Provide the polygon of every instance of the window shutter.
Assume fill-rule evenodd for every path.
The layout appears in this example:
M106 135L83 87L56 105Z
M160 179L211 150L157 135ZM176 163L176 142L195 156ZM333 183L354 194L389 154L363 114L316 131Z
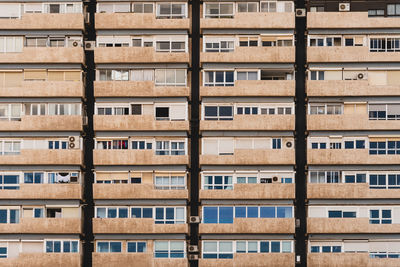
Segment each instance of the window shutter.
M388 104L387 107L387 111L388 115L399 115L400 113L400 104Z
M186 105L182 104L178 105L174 105L170 107L170 116L171 120L185 120L186 118Z
M344 243L344 247L343 251L346 252L368 252L368 244L367 240L363 241L357 240L345 240Z
M234 140L236 141L236 145L235 148L238 149L252 149L253 145L253 140L251 139L236 139L238 140Z
M5 4L0 4L0 18L15 18L19 17L20 13L20 4L14 3L16 4L7 3L3 3Z
M7 87L14 87L21 86L21 84L23 77L23 73L21 72L5 72L4 75L5 75L4 78L5 79L4 86Z
M80 81L81 79L81 71L66 71L65 74L65 80L68 81Z
M63 81L64 79L64 71L48 71L48 81Z
M46 80L47 74L46 70L25 70L24 75L24 79L27 80Z
M234 150L234 140L233 138L231 139L219 139L219 154L233 154Z
M214 139L203 139L203 154L206 155L218 155L218 140Z

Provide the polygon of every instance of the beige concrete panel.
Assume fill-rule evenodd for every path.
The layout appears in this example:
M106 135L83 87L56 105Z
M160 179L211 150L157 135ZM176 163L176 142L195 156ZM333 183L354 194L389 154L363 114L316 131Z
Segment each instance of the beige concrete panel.
M341 233L400 233L400 224L369 224L369 218L307 218L307 231L310 233L320 233L322 234Z
M82 186L79 184L21 184L19 190L0 190L0 199L82 199Z
M21 150L21 153L18 155L4 155L0 157L0 165L82 165L82 151L77 149L78 150L58 150L38 149L33 150Z
M26 13L19 19L2 19L1 28L9 30L31 29L42 30L59 30L63 29L74 30L84 30L84 19L83 14L30 14Z
M294 12L290 13L289 12L285 13L269 12L266 13L261 12L257 13L236 13L233 19L231 18L225 18L221 19L215 18L201 18L200 23L200 27L203 29L221 29L219 28L228 29L263 29L267 28L278 29L294 29L295 25L295 17Z
M203 63L209 62L212 63L219 62L234 63L262 63L266 62L271 63L290 63L295 62L295 46L291 47L235 47L235 50L232 52L214 52L216 53L204 52L200 53L200 61Z
M93 184L93 189L94 199L188 199L188 190L155 190L153 184Z
M199 259L199 266L204 267L286 267L295 266L295 257L294 253L273 253L263 254L259 253L255 254L249 254L245 253L241 254L239 253L235 253L233 259Z
M400 71L387 71L387 81L388 85L395 85L399 86L400 84Z
M61 116L56 115L52 116L48 115L44 115L42 116L22 116L20 121L0 121L0 131L82 131L83 128L82 123L82 116L78 115L69 115Z
M16 63L84 63L84 51L82 47L28 47L24 47L22 52L18 53L2 53L2 56L0 58L0 63L7 63L11 62Z
M370 189L368 184L347 184L307 184L307 198L316 199L391 199L398 198L400 193L400 189Z
M363 47L356 46L352 47L307 47L307 61L311 63L314 62L378 62L396 62L400 61L400 56L398 53L388 52L369 52L369 47Z
M93 267L102 267L106 264L109 267L134 266L132 267L150 267L163 266L170 267L188 267L188 259L155 259L151 250L145 253L93 253Z
M273 149L265 150L240 149L234 151L234 155L200 155L200 164L203 165L255 165L272 164L295 165L295 154L293 149L271 150Z
M208 233L213 234L226 234L247 233L251 234L262 233L294 233L295 229L295 218L234 218L233 224L207 224L201 223L199 226L199 230L200 234L204 234Z
M365 29L366 28L396 28L400 23L400 18L397 17L393 18L388 18L384 17L380 18L368 17L368 12L307 12L307 28L315 28L319 29L330 28L338 29L359 28Z
M94 52L95 58L96 63L156 63L189 63L189 53L181 52L156 52L154 47L97 47Z
M210 96L294 96L295 92L295 80L259 80L255 81L249 80L239 80L235 82L235 86L224 87L220 87L200 86L200 92L201 96L205 97Z
M187 155L177 156L173 156L155 155L155 151L151 150L147 151L123 150L96 150L96 148L93 152L94 162L95 165L133 165L131 164L140 165L185 165L189 164L189 158Z
M25 266L34 267L51 267L60 266L77 267L81 267L81 259L82 255L78 253L21 253L18 258L0 259L0 265L4 267L27 267Z
M310 130L372 130L370 129L379 130L396 130L400 128L400 121L392 120L369 120L367 112L362 115L358 114L338 115L307 115L307 129Z
M150 218L111 218L93 218L93 233L116 233L114 234L122 233L144 233L148 234L157 233L188 233L188 224L155 224L154 219Z
M190 19L156 19L155 13L95 13L95 25L96 29L190 29Z
M295 115L259 115L255 116L241 115L235 115L233 120L227 121L210 121L200 120L200 131L213 130L294 130L295 126Z
M164 121L156 120L154 115L143 115L139 116L119 115L110 116L106 115L94 115L94 127L95 131L115 131L115 129L121 130L132 131L189 131L189 121Z
M52 82L46 81L22 81L21 85L12 87L0 87L0 95L7 97L83 97L84 95L83 82L63 81Z
M258 199L295 199L295 184L235 184L234 189L230 190L200 190L200 199Z
M20 218L20 222L17 224L0 224L0 233L6 234L10 233L21 234L27 233L50 234L79 234L82 232L81 225L81 218Z
M95 97L148 97L155 96L153 97L182 96L189 96L189 87L178 86L174 87L162 86L155 86L155 83L151 81L142 81L138 82L132 81L94 81L94 91Z
M367 80L363 80L351 81L347 80L331 81L321 81L307 80L307 95L310 96L383 96L400 96L400 85L374 86L369 84Z
M377 164L398 164L400 161L400 155L369 155L368 149L360 150L355 150L341 149L333 150L327 149L323 150L309 149L307 151L307 163L313 165L336 165L334 164L342 165Z

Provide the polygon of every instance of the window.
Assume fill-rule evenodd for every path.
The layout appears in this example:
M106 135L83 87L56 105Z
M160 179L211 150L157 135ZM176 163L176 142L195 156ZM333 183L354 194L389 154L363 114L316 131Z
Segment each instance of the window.
M234 71L205 71L204 74L204 86L234 86Z
M234 41L226 40L208 40L208 38L205 42L205 52L230 52L234 51Z
M129 115L129 107L98 107L97 110L97 114L100 115Z
M369 108L369 119L372 120L399 120L400 118L400 104L370 104L368 108Z
M181 224L185 223L185 208L181 207L156 207L155 210L155 224Z
M108 241L106 242L102 241L98 241L97 244L97 252L102 253L118 253L122 252L122 243L120 242L116 242Z
M46 241L46 253L78 253L79 251L78 245L78 241L73 241L67 240L69 241L56 240L52 240L50 241Z
M156 240L155 242L154 240L154 254L155 258L184 258L185 256L185 242L183 241L160 241Z
M0 150L0 155L15 155L20 154L21 142L19 141L1 141L0 139L0 148L2 148L2 150Z
M131 218L153 218L153 208L148 208L136 207L132 207L131 210Z
M156 155L185 155L185 142L177 141L156 141Z
M281 149L281 145L282 141L281 143L281 138L272 138L272 149Z
M394 141L377 141L369 142L370 145L369 152L370 155L384 155L388 154L389 155L400 154L400 141L396 141L392 140Z
M135 13L153 13L153 4L151 3L133 3L132 6L132 12Z
M44 173L40 172L41 173L37 172L33 173L24 173L24 183L27 184L41 184L45 181L43 179L44 177Z
M1 3L0 6L0 19L6 19L15 18L19 18L20 16L20 3L15 3L9 2L11 3Z
M63 104L49 103L48 106L48 115L80 115L81 113L81 108L80 103L72 104Z
M155 114L156 120L167 120L171 119L169 117L169 107L156 107L155 110Z
M156 51L159 52L185 52L186 48L185 49L186 44L185 41L156 41Z
M237 6L237 10L239 13L242 12L258 12L258 3L256 2L248 2L246 3L238 3Z
M186 70L182 69L156 69L155 72L155 82L156 86L186 86Z
M344 176L345 182L346 183L366 183L366 174L358 173L356 174L348 174Z
M208 175L204 176L204 184L203 188L206 189L213 190L217 190L221 189L226 190L233 189L233 177L229 175Z
M122 70L99 70L100 79L98 80L103 81L128 81L129 79L129 70L125 69L120 69Z
M390 16L400 16L400 4L388 4L387 7L387 15Z
M277 2L275 1L271 1L267 2L261 2L261 12L277 12Z
M371 17L382 16L383 18L384 14L384 9L369 9L368 12L368 16Z
M68 141L48 141L48 149L68 149Z
M326 149L326 142L312 142L311 144L311 148L314 149Z
M0 209L0 224L15 224L19 223L19 209Z
M186 188L185 183L185 176L156 176L155 179L155 189L170 189L175 190L180 189L184 189Z
M142 115L142 105L140 104L131 104L131 115Z
M21 119L22 108L21 104L0 104L0 120L16 121L20 121Z
M338 115L342 114L342 105L340 104L326 104L314 103L309 105L309 114L312 115Z
M0 258L7 258L7 247L0 247Z
M205 13L205 18L233 18L234 14L233 15L234 4L232 3L205 3L205 10L204 15Z
M13 36L0 36L0 53L9 53L22 52L23 46L23 37Z
M186 6L185 4L173 3L157 3L156 10L156 14L158 19L177 19L186 18Z
M152 143L150 142L142 141L138 141L134 140L136 141L132 141L132 149L137 150L153 149L152 148Z
M400 38L396 37L397 38L392 38L388 37L386 38L370 38L370 52L396 52L400 51ZM400 7L399 10L400 12Z
M310 71L310 76L308 77L312 80L324 80L324 71Z
M19 180L19 175L6 174L2 175L0 173L0 191L1 189L6 190L16 190L20 189Z
M400 174L370 174L369 177L369 184L371 189L396 189L400 188Z
M234 250L233 249L233 241L203 241L203 258L208 259L232 259L233 257Z
M370 210L370 218L369 223L372 224L392 224L392 211L389 209L372 209L374 210Z
M311 249L311 253L341 253L342 251L342 250L341 246L328 246L325 245L321 246L311 246L310 251Z
M257 47L258 45L258 37L240 37L239 40L239 46L242 47Z
M348 211L334 210L332 211L328 211L328 218L356 218L356 212L354 211Z
M237 71L237 80L258 80L258 72L256 71Z
M233 120L233 106L204 106L204 119L207 120Z
M128 218L129 215L127 207L97 207L96 210L96 218Z
M309 180L310 178L310 183L339 183L340 179L340 172L338 171L310 171Z
M146 242L127 242L127 252L130 253L145 253L146 251Z
M128 149L128 140L126 140L122 139L123 140L100 141L97 141L97 149Z

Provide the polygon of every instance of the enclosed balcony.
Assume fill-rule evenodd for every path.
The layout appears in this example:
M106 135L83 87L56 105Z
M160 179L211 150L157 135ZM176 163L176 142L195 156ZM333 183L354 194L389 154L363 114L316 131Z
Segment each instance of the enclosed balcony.
M310 130L369 130L373 129L376 130L395 130L400 128L400 121L396 120L369 120L367 109L364 114L353 114L331 115L307 115L307 129Z
M83 123L82 116L77 115L59 116L51 116L44 115L42 116L22 116L20 121L0 121L0 131L82 131L83 128L82 121Z
M81 225L81 218L20 218L19 223L13 224L0 224L0 233L7 234L31 234L35 233L40 234L79 234L82 232Z
M0 58L0 63L11 63L9 62L18 63L48 63L46 64L55 63L84 63L84 51L82 47L24 47L21 52L9 53L2 53L2 56Z
M97 131L115 131L115 129L122 131L126 130L127 131L189 131L189 121L176 121L156 120L154 116L152 115L131 116L127 115L116 115L112 116L102 115L94 115L94 129Z
M19 184L19 190L0 190L0 199L82 199L82 185L78 184Z
M32 13L24 13L21 18L13 19L1 19L1 28L4 30L61 30L65 29L72 30L84 30L84 18L83 14L54 14Z
M6 267L24 266L39 267L64 266L75 267L81 267L81 259L82 255L78 253L20 253L17 258L0 258L0 265Z
M98 65L98 63L189 63L189 53L181 52L156 52L153 47L96 47L95 50L95 61Z
M235 184L232 190L200 190L200 199L227 199L231 200L240 199L295 199L295 184Z
M399 53L389 52L370 52L368 47L351 46L347 47L307 47L307 61L310 63L317 62L315 63L326 62L396 62L400 61L400 57Z
M94 81L94 91L95 97L172 97L189 96L190 92L190 88L186 86L156 86L154 81L139 81L141 82L133 81Z
M334 267L338 266L345 267L361 266L370 267L381 267L394 266L398 265L398 258L370 258L369 253L349 253L309 253L307 256L307 265L311 267L320 267L318 266Z
M245 253L235 253L232 259L199 259L199 266L206 267L212 266L227 267L240 267L244 266L261 267L286 267L295 266L295 257L294 253L264 253L266 254L259 253L255 254Z
M400 23L400 17L368 17L368 12L308 12L307 15L307 28L312 29L371 29L384 28L389 29L398 27Z
M118 253L93 253L93 267L101 267L105 265L105 263L108 267L112 267L131 266L133 262L135 266L148 266L179 267L188 267L188 260L185 258L181 259L175 258L154 258L153 252L153 248L148 248L148 252L144 253L124 253L126 252Z
M117 218L113 219L107 218L93 218L93 232L97 234L103 233L111 233L118 234L122 233L127 234L153 234L160 233L158 234L169 233L169 234L176 233L188 233L188 224L156 224L153 218L148 218Z
M264 29L295 29L295 16L294 12L279 13L275 12L259 12L255 13L251 12L252 13L238 13L234 14L233 18L201 18L200 23L201 29Z
M265 233L274 234L279 234L277 233L287 234L294 233L295 229L295 219L293 218L235 218L232 224L225 223L221 224L201 223L199 226L199 230L200 234L261 234L267 234Z
M331 234L342 233L350 234L373 233L395 233L400 231L400 224L370 224L369 218L315 218L309 217L307 220L307 232L315 234Z
M93 189L94 199L188 199L188 189L177 190L179 189L165 190L157 190L153 184L93 184Z
M238 80L234 82L234 86L200 86L200 94L202 97L223 96L295 96L295 80Z
M122 150L94 150L93 154L94 160L95 165L189 165L189 157L186 155L155 155L155 151L150 150L150 151L123 150Z
M37 149L33 150L29 149L21 150L20 154L12 155L0 155L0 165L82 165L82 150L75 149L73 150L57 150Z
M293 149L281 150L274 150L270 149L266 150L256 149L235 149L233 155L200 155L200 164L203 165L268 165L295 165L295 153Z
M341 184L307 184L307 198L312 199L394 199L399 197L400 191L399 189L370 189L368 184L365 183L361 184L351 184L347 183Z
M190 19L187 18L179 19L161 18L163 19L156 18L156 14L152 13L95 13L95 25L96 29L137 29L181 29L190 30Z
M310 96L383 96L381 95L389 96L400 96L400 85L374 85L370 84L368 80L326 80L322 81L312 80L307 80L307 95Z
M66 81L62 82L62 81L53 82L45 81L22 81L17 85L9 87L0 87L0 94L4 97L83 97L84 93L83 82Z
M203 120L200 121L200 131L217 130L279 130L286 131L294 130L295 124L295 115L263 115L253 116L249 117L245 115L234 115L233 120L225 121Z
M366 149L360 150L338 149L307 149L307 163L311 165L354 165L377 164L398 164L400 161L400 155L369 155L369 151Z

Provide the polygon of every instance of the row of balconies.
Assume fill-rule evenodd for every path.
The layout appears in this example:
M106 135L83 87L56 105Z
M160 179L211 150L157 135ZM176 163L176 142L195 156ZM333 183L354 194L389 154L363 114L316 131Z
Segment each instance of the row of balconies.
M190 29L191 25L190 18L182 19L157 19L154 13L95 13L96 29L130 29L134 28L141 29ZM266 28L285 29L293 29L295 26L295 16L294 12L290 13L236 13L233 18L227 18L223 19L213 18L201 19L200 26L203 29L216 29L220 28L229 29L237 28L246 29L262 29ZM319 29L328 28L344 29L353 28L396 28L399 24L399 18L374 18L368 17L368 12L311 12L307 14L307 27ZM84 30L84 18L83 14L24 14L20 19L4 20L2 23L2 29L77 29Z
M94 81L94 91L95 97L175 97L184 96L188 97L190 94L190 88L177 86L156 86L154 82L150 81L145 82L125 81ZM308 96L400 96L400 86L386 85L370 85L367 80L340 80L322 81L308 80L306 84ZM291 80L283 80L273 81L269 80L245 81L241 80L235 82L234 86L222 87L200 86L200 97L238 96L294 96L295 92L295 81ZM23 81L19 87L0 87L0 94L5 97L84 97L82 82L58 82L36 81Z
M233 189L229 190L200 190L199 194L199 199L227 199L231 200L236 199L294 199L295 195L295 184L235 184ZM155 189L153 184L93 184L93 195L94 199L189 199L189 194L187 189L181 190L159 190ZM370 189L368 184L353 184L344 183L340 184L307 184L307 199L376 199L385 198L390 199L397 198L399 193L399 189L392 189L388 190L378 189ZM0 199L80 199L82 196L82 186L79 184L43 184L37 185L25 184L21 184L19 190L0 190Z
M246 149L236 149L233 155L200 155L200 165L295 165L295 151L292 149L276 150ZM368 149L359 150L337 149L327 149L320 150L308 149L307 153L309 165L351 165L398 164L400 159L400 155L369 155ZM189 156L185 155L173 156L155 155L154 151L116 150L94 150L94 165L101 165L189 165ZM23 149L19 155L2 155L0 158L0 165L82 165L82 150L51 150L37 149L35 150Z

